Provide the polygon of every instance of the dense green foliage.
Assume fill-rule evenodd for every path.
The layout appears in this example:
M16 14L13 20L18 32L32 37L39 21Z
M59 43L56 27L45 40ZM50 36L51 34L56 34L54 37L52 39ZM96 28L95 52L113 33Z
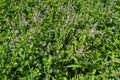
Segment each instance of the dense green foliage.
M0 62L0 79L3 80L50 80L106 80L118 80L120 76L120 4L120 0L0 0Z

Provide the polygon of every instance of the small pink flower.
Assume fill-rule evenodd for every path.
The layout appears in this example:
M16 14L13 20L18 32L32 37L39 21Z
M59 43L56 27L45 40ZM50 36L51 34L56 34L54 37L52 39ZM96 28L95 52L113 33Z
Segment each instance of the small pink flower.
M32 37L32 36L30 36L29 38L31 41Z
M93 29L91 29L90 32L93 33L96 31Z
M78 52L81 53L83 53L84 49L82 48L80 48Z
M35 32L34 28L30 28L30 32L34 33Z
M29 59L31 62L33 58L32 57L31 55L29 58Z
M17 34L20 32L17 30L16 29L14 33Z

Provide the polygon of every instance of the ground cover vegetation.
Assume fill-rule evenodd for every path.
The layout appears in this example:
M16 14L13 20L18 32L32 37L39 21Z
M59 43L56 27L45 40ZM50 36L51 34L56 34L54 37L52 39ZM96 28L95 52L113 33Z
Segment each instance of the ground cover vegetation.
M120 0L0 0L0 79L3 80L118 80L120 77L120 4Z

